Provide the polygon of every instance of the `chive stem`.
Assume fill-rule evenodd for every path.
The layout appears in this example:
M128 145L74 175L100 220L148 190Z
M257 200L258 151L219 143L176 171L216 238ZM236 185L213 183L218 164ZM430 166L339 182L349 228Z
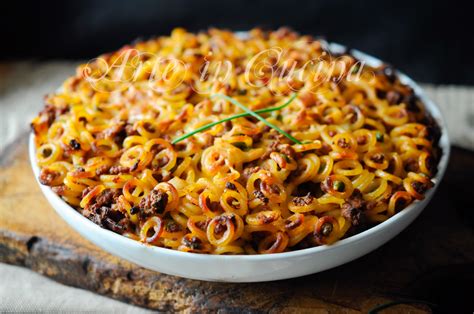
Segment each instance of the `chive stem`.
M172 141L172 144L175 144L179 142L196 134L211 128L216 125L229 121L239 118L244 117L252 115L246 111L246 112L230 116L222 119L218 121L213 122L200 127L195 130L188 133L184 134ZM252 111L257 114L260 113L265 113L280 110L287 106L296 98L297 94L293 94L285 103L281 105L276 107L268 108ZM288 134L293 140L300 144L299 142ZM213 96L226 96L221 94L217 94ZM283 134L287 133L281 130ZM270 123L264 119L267 123L266 124ZM233 100L233 99L227 96L227 97ZM236 105L240 108L242 107Z
M301 142L283 130L277 126L268 121L257 113L248 108L236 100L226 95L222 94L216 94L212 96L211 97L211 98L215 97L219 97L225 99L246 112L250 115L254 117L262 122L271 128L272 128L279 132L285 136L292 141L298 144L301 144Z

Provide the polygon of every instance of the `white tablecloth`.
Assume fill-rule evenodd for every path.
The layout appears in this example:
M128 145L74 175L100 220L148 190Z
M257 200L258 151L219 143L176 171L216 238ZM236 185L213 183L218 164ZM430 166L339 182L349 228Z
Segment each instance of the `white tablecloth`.
M0 263L0 312L36 312L40 311L49 312L98 312L141 313L147 311L79 289L68 287L41 276L29 270L18 267ZM27 61L0 65L0 152L20 134L29 129L29 122L43 106L42 98L45 94L56 89L64 79L73 74L77 62L56 62L40 63ZM444 86L424 85L429 95L440 107L447 121L450 137L454 144L467 148L474 149L474 87Z
M105 297L98 295L88 291L63 285L40 275L28 269L0 263L0 313L10 312L35 313L40 312L55 313L59 312L64 313L135 313L139 314L152 312L147 310L133 306Z

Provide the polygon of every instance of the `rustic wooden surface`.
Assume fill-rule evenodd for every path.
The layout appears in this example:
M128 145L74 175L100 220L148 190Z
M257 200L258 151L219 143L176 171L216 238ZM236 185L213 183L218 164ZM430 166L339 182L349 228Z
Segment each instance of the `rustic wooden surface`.
M437 310L454 313L460 310L474 311L471 294L474 281L473 193L474 153L459 149L454 149L447 174L435 197L418 219L401 234L381 248L355 261L328 271L309 276L276 282L244 284L212 283L185 279L149 271L108 254L81 237L60 219L42 195L33 177L27 155L26 140L25 136L7 149L0 159L0 262L24 266L67 285L88 289L109 297L152 309L167 311L175 310L213 312L310 312L353 313L366 312L377 305L406 298L427 301L437 304ZM419 304L405 304L390 308L387 312L400 312L423 313L430 310L427 306Z

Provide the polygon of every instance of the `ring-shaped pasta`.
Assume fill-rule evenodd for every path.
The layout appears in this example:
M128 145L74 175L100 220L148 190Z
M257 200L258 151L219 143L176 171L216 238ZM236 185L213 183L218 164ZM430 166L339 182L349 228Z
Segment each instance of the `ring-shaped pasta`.
M341 199L345 199L349 197L352 193L354 189L352 183L346 176L338 174L328 176L323 182L322 185L323 190L333 196Z
M222 194L220 200L220 204L224 210L227 212L236 214L240 216L245 216L248 211L248 201L246 196L242 194L238 191L226 189Z
M278 220L281 216L281 212L276 210L265 210L267 211L262 211L247 215L245 219L248 225L263 225L270 224Z
M336 174L344 175L345 176L355 176L361 174L363 170L363 168L360 162L356 160L342 160L337 162L336 162L333 167L333 172Z
M356 188L362 192L365 192L368 187L372 182L375 177L375 174L368 171L369 170L364 169L360 175L353 179L352 183L354 188Z
M397 185L401 185L403 180L399 177L387 172L378 169L375 171L375 175L388 181L390 181L396 184Z
M317 220L316 224L315 224L313 233L316 241L319 245L331 244L338 240L340 236L339 232L340 230L339 223L337 219L331 216L323 216Z
M433 185L429 178L423 174L419 174L411 172L409 172L407 176L403 181L403 185L406 191L414 198L420 200L425 199L423 194L425 190L429 188Z
M286 233L279 231L280 232L273 233L264 238L259 244L258 247L258 252L261 254L279 253L284 251L287 248L289 241L288 235Z
M364 200L369 201L375 200L376 199L386 192L387 188L389 188L388 184L386 179L382 178L375 178L369 185L367 189L367 190L371 192L366 192L363 196Z
M405 191L396 191L390 198L387 212L389 216L393 216L396 212L398 210L398 206L401 205L405 207L412 202L412 197L410 193ZM402 202L402 204L400 204L400 199Z
M123 196L124 196L127 201L135 205L138 205L142 197L150 191L145 184L141 181L134 177L133 178L125 183L122 189Z
M207 189L200 193L199 198L199 205L201 208L203 213L207 216L211 218L215 217L220 213L220 209L216 207L216 203L220 205L220 200L218 196L210 190L208 189Z
M52 143L47 143L42 145L37 149L37 151L36 156L38 164L41 166L45 166L50 164L56 161L60 158L62 154L62 150L60 146L56 144Z
M408 113L404 106L402 105L398 105L400 106L391 106L386 108L382 110L381 115L381 117L386 124L393 126L398 126L406 124L408 121Z
M235 230L235 226L232 220L235 216L233 215L224 214L219 216L212 218L207 227L207 238L210 243L215 246L224 246L228 244L234 240ZM219 225L220 228L225 227L225 231L223 233L220 237L216 237L216 230Z
M159 239L163 231L163 223L161 218L157 216L153 216L149 218L148 218L140 229L140 241L144 242L149 244L154 243ZM149 234L151 230L153 232L150 236Z
M89 207L88 206L92 200L92 199L96 197L105 190L105 187L102 185L97 185L88 192L82 199L80 203L80 206L83 208Z
M130 204L125 198L123 195L120 195L117 202L122 212L125 211L130 219L132 223L137 224L138 222L138 217L136 213L134 215L131 210L132 206Z
M152 158L151 153L147 152L142 145L138 145L131 147L124 152L123 153L120 158L120 164L125 167L127 167L133 171L140 170L144 168L151 162Z
M138 145L144 145L147 143L148 139L144 137L135 135L132 135L125 138L122 145L123 147L123 148L127 149L133 146Z
M365 120L365 118L361 110L358 106L354 105L347 105L342 108L342 112L344 116L344 121L348 124L350 129L352 130L356 130L361 128L364 124Z
M140 135L146 138L150 139L159 137L160 133L159 127L156 121L149 119L145 119L143 120L137 121L134 126Z
M385 155L385 153L379 149L373 149L364 154L363 160L366 165L372 168L383 170L389 167L389 162Z
M168 199L167 204L165 208L165 212L171 211L177 208L179 203L179 194L177 190L174 186L174 185L168 182L159 182L154 188L154 190L160 190L164 192L168 195Z
M357 152L360 153L364 153L376 146L377 140L372 131L371 131L367 129L358 129L353 132L353 135L356 139L358 145L357 148Z
M321 182L327 178L330 174L333 168L334 162L334 160L329 156L324 156L320 157L320 166L318 170L317 174L314 180L314 182Z
M92 145L93 148L97 154L103 155L107 157L113 158L120 154L120 151L117 144L112 140L110 139L105 138L103 139L98 139L93 142Z
M195 235L204 241L207 241L207 228L210 220L208 216L202 215L193 215L195 216L190 216L187 221L187 227L191 233Z

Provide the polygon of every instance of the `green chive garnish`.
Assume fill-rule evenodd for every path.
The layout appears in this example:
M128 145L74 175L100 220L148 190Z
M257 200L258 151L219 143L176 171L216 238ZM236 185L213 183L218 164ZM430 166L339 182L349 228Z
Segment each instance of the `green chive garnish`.
M179 137L172 141L172 144L175 144L179 142L196 134L211 128L216 125L229 121L239 118L244 117L251 115L247 112L237 114L205 125L195 130L185 134ZM261 109L254 112L255 113L263 113L275 111L280 110L284 108L290 104L297 96L297 94L295 94L290 97L290 99L280 106L269 108ZM294 140L299 143L296 139ZM267 123L268 126L268 120ZM218 95L213 95L216 96Z
M292 141L298 144L301 144L301 142L286 132L281 129L277 126L268 121L262 117L257 113L251 110L236 100L226 95L222 94L216 94L212 96L211 97L211 98L215 97L219 97L225 99L246 112L250 115L254 117L262 122L271 128L275 129L277 131L285 136Z

